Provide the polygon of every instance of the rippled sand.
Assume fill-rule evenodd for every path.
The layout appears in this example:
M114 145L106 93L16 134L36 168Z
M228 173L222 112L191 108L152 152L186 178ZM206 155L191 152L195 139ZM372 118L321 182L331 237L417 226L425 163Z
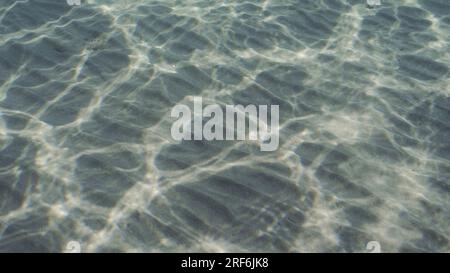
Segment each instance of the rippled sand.
M44 0L0 1L0 252L21 251L62 252L69 241L79 241L82 251L171 252L186 251L365 252L367 241L378 241L383 252L450 252L450 2L446 0L381 0L381 6L369 8L363 0L284 0L210 1L96 0L82 1L81 6L70 6L64 1ZM170 137L170 110L176 103L188 103L193 96L201 96L210 103L233 104L280 104L280 148L275 152L261 152L254 142L196 141L177 143Z

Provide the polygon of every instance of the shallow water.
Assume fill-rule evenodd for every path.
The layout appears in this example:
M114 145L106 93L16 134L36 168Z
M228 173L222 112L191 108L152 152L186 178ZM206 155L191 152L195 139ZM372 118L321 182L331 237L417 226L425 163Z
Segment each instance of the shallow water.
M365 252L368 241L378 241L383 252L449 252L450 246L450 2L446 0L381 0L381 5L369 9L364 0L282 0L210 1L96 0L82 1L80 6L69 6L65 1L45 0L1 0L0 7L0 252L28 251L62 252L69 241L79 241L82 251L172 252L185 251ZM191 141L176 143L170 136L170 110L176 103L187 103L192 96L200 96L210 103L280 105L280 148L274 152L263 152L251 141Z

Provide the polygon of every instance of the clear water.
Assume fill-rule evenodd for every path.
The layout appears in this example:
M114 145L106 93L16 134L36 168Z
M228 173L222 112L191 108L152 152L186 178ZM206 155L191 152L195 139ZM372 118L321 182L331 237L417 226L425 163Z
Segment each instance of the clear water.
M62 252L70 240L80 242L81 251L170 252L180 251L365 252L368 241L379 241L382 252L449 252L450 246L450 1L444 0L381 0L381 6L367 7L365 0L247 0L243 1L179 0L82 0L80 6L70 6L63 0L0 1L0 252ZM263 152L252 142L196 141L177 143L170 136L170 110L175 104L185 102L192 96L219 103L280 105L280 148L274 152Z

